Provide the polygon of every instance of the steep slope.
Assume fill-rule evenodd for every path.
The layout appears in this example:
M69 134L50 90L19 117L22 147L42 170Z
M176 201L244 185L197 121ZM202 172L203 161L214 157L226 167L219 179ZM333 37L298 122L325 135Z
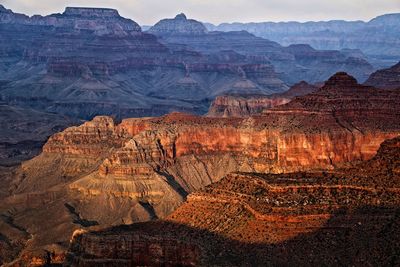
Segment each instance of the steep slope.
M253 115L260 114L267 109L290 102L295 97L305 95L313 92L317 90L318 86L311 85L303 81L292 86L288 91L267 96L261 95L229 95L217 96L210 106L207 116L212 117L247 117Z
M365 83L365 85L373 86L378 88L387 89L396 89L400 88L400 61L399 63L389 68L380 70L377 71L372 74L371 75Z
M66 261L73 266L95 266L102 263L132 265L232 266L250 265L255 266L275 265L284 266L355 265L396 265L400 264L397 254L399 248L400 184L400 137L383 143L377 155L372 159L350 168L341 169L333 172L298 173L275 175L265 175L250 173L231 174L203 190L190 195L187 201L164 221L152 222L108 229L97 232L75 232Z
M10 196L0 200L0 213L12 219L15 225L32 235L28 243L24 244L22 254L28 261L43 250L52 251L61 258L66 248L69 236L73 231L82 227L88 229L129 223L165 217L182 204L187 194L219 180L230 172L282 173L315 169L332 169L352 161L371 159L383 140L400 135L399 91L382 90L358 85L355 79L343 73L339 73L330 79L323 88L314 93L297 98L289 103L272 109L265 114L244 119L238 118L209 118L175 113L159 118L126 119L117 125L110 117L99 117L78 127L73 127L51 137L44 147L41 155L23 164L15 173L14 182L8 190ZM11 240L13 236L7 229L1 228L0 232Z

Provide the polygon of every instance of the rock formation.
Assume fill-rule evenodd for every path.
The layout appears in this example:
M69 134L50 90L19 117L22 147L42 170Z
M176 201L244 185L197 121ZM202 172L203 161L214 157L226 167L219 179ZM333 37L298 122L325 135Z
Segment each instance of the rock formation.
M383 143L376 156L370 160L354 166L330 172L300 173L273 175L264 175L252 173L242 173L232 174L198 192L191 194L183 205L163 221L151 222L90 232L74 234L66 262L73 266L95 266L102 263L132 265L172 265L177 264L185 266L234 266L251 265L255 266L274 265L364 265L396 265L400 263L397 254L399 248L400 184L400 137Z
M263 95L227 95L219 96L213 101L207 114L210 117L246 117L262 113L264 110L272 108L276 106L288 103L295 97L305 95L315 91L319 88L304 81L300 82L291 87L288 91L267 96Z
M381 90L357 84L356 80L344 73L338 73L326 82L325 86L314 93L296 98L287 104L270 109L264 114L247 118L211 118L175 113L158 118L126 119L118 124L108 117L99 117L78 127L73 127L51 137L44 147L41 155L24 163L16 170L7 194L0 203L0 212L13 220L21 236L28 232L29 243L23 243L21 256L29 259L45 250L53 252L57 259L61 259L72 231L82 228L89 230L107 226L131 223L165 217L181 205L188 194L220 180L224 176L232 172L279 173L320 169L330 170L352 161L367 160L373 157L383 140L399 136L399 91ZM0 229L13 243L15 235L9 232L7 224L6 230ZM197 253L195 249L188 249L188 253ZM139 250L148 248L144 243ZM50 218L43 223L42 217Z
M373 86L378 88L387 89L396 89L400 88L400 61L399 63L389 68L380 70L377 71L372 74L371 75L365 83L365 85Z

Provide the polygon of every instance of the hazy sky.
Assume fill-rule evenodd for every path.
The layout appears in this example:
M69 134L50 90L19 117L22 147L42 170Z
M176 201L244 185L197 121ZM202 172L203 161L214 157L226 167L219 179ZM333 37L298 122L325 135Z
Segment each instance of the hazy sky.
M400 0L0 0L0 4L17 12L31 15L36 14L46 15L52 13L61 13L66 6L107 7L118 9L121 15L132 19L142 25L147 24L153 24L162 18L174 17L178 13L183 12L189 17L202 21L215 23L230 22L288 21L293 20L301 21L318 20L344 19L349 20L368 20L378 15L386 13L400 13Z

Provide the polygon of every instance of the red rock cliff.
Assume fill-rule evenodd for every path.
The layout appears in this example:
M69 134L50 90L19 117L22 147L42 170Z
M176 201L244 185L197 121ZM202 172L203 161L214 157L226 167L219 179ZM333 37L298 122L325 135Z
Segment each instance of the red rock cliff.
M67 240L72 231L80 227L91 229L95 225L107 226L148 220L167 216L182 204L187 194L219 180L231 172L281 173L317 169L332 169L352 161L371 159L384 140L400 135L399 92L360 86L352 77L340 72L328 81L325 86L314 93L296 98L289 103L272 109L263 115L246 118L219 118L199 117L176 113L158 118L127 119L116 125L109 117L99 117L78 127L70 128L49 139L41 155L23 164L15 178L14 196L0 203L0 210L16 207L20 215L15 223L27 228L34 238L29 242L29 249L46 248L58 240ZM42 222L38 216L48 216L53 219ZM36 214L23 219L35 209ZM58 235L49 229L58 229Z
M400 137L385 142L373 159L348 168L340 169L332 172L298 173L275 175L268 175L249 173L230 174L220 181L196 193L190 195L187 201L164 221L136 224L126 227L118 227L99 232L82 233L74 236L68 255L68 262L74 266L91 266L101 263L115 264L119 262L136 265L141 263L136 253L146 257L146 252L135 247L142 246L158 246L165 240L166 244L186 243L184 247L176 245L172 248L180 251L175 254L159 253L164 257L155 256L155 260L165 263L178 259L182 260L181 255L185 253L190 261L179 261L184 265L254 265L261 266L266 264L281 265L335 265L339 262L345 265L352 265L358 263L377 265L397 263L395 257L399 240L399 207L400 174L399 169ZM104 246L104 244L124 244L121 251L118 245Z

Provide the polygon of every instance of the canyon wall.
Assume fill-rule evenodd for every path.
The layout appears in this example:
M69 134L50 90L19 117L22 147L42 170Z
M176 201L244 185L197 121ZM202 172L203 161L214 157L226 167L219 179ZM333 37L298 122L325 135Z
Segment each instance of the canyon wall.
M260 115L246 118L214 118L174 113L162 117L125 119L118 123L109 117L100 116L77 127L72 127L49 138L43 149L43 153L31 160L23 163L15 172L8 197L4 197L0 203L0 211L13 219L13 225L17 225L22 236L25 232L29 241L22 246L22 255L35 255L47 250L57 255L56 260L63 257L71 234L78 229L92 230L110 226L146 221L166 217L179 207L189 194L215 182L232 172L273 173L318 170L333 170L354 161L367 160L373 157L384 140L398 136L400 131L399 90L382 90L357 84L356 80L344 73L338 73L326 82L325 86L313 93L296 98L284 105L277 106ZM9 233L10 223L2 232ZM165 246L161 251L172 249ZM190 258L192 263L198 258ZM42 217L50 218L43 222ZM147 249L145 245L138 250Z
M154 265L161 264L178 263L185 266L198 266L221 265L239 266L246 265L262 266L266 264L281 265L339 265L365 264L378 265L382 264L395 265L399 263L396 256L399 239L399 167L400 139L396 138L383 143L376 156L365 162L331 172L297 173L274 175L269 174L243 173L229 174L221 180L196 193L190 195L185 203L164 220L107 229L100 231L85 232L74 235L66 261L73 266L94 266L102 262L112 265L122 262L126 265L150 264ZM144 245L149 247L153 246L158 248L159 254L153 258L153 262L145 261L147 252L136 248ZM125 244L121 246L102 246L105 244ZM180 250L173 255L168 252L172 250ZM166 245L159 245L164 240ZM172 244L173 248L166 247Z

